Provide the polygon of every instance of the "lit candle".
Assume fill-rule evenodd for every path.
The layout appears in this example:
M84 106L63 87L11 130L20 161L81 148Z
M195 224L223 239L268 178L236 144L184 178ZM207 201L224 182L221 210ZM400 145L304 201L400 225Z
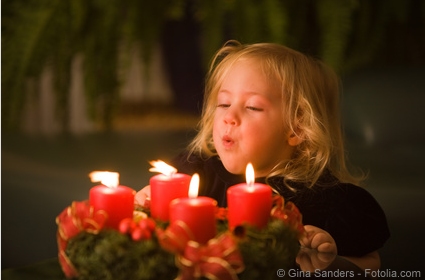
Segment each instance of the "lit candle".
M170 207L170 223L181 221L186 225L190 232L194 241L205 245L208 241L216 236L216 225L215 212L217 203L214 199L207 197L198 197L199 181L199 174L193 174L191 181L188 196L190 197L176 199L171 202Z
M149 163L154 167L149 170L155 172L159 172L163 173L151 177L150 182L150 209L152 217L163 221L169 221L169 206L171 201L176 198L187 197L191 176L177 172L175 168L161 161L153 161Z
M115 172L99 171L94 171L89 174L92 182L101 182L102 185L98 185L90 189L89 198L89 203L93 208L94 211L103 211L108 215L104 226L111 228L118 229L118 226L122 219L127 218L132 218L134 209L134 198L136 191L128 187L119 185L119 174Z
M249 163L246 169L246 183L238 184L229 188L227 192L228 208L228 216L229 226L232 230L237 226L247 224L254 226L260 229L265 227L269 221L272 204L272 192L270 187L264 184L255 183L255 179L254 170L251 164Z

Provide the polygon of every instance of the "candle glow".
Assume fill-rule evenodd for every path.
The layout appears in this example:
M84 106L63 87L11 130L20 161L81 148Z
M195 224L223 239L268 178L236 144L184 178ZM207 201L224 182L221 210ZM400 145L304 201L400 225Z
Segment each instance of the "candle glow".
M248 163L246 169L246 182L249 187L252 187L255 181L255 174L253 166L251 163Z
M156 160L158 161L151 161L149 162L153 167L148 170L151 172L158 172L163 174L167 176L171 176L177 173L177 169L160 160Z
M93 182L101 182L101 184L111 188L116 188L119 184L119 173L115 172L103 171L94 171L89 174L92 183Z
M190 198L195 198L198 196L199 186L200 179L198 174L196 173L192 176L189 187L188 196Z

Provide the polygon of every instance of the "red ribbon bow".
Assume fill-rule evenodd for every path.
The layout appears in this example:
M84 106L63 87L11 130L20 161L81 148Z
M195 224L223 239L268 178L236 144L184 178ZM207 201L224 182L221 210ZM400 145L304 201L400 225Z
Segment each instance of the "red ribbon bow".
M161 228L156 228L156 233L159 242L162 248L174 254L182 254L184 251L188 242L194 239L193 234L187 224L182 221L178 220L178 221L174 222L169 225L164 232Z
M283 196L274 196L274 202L275 206L271 209L271 216L275 218L279 219L286 223L293 228L298 231L299 235L302 235L304 232L304 227L302 221L302 215L297 207L294 203L290 202L285 203Z
M176 254L176 260L177 264L180 268L180 274L177 279L183 280L196 279L203 277L210 279L231 280L238 279L237 274L244 270L244 266L242 257L238 249L236 241L230 232L221 235L217 238L211 239L206 245L202 245L197 242L193 241L193 235L191 231L183 221L177 221L170 224L166 230L158 229L156 231L160 245L166 250Z
M72 238L82 231L86 231L92 233L97 233L102 229L107 217L106 212L102 211L94 212L93 207L89 205L87 201L79 202L74 201L71 206L67 207L57 216L56 223L58 226L57 239L59 252L58 256L60 264L64 273L67 278L72 278L78 276L78 272L77 271L68 257L65 252L68 242Z
M180 274L177 279L183 280L196 279L201 277L205 277L208 279L233 280L239 279L238 278L237 274L244 270L244 265L243 260L237 246L236 242L229 232L209 241L207 245L203 246L197 242L191 241L188 242L183 254L177 257L177 262L180 267Z

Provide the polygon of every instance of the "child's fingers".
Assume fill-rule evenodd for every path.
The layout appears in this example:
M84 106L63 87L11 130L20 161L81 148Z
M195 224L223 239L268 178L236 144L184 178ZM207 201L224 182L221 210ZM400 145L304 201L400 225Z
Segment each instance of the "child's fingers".
M301 237L300 243L302 246L318 250L319 252L330 253L335 253L336 255L337 250L335 242L331 235L325 231L321 229L314 226L306 225L305 228L306 233L302 239Z
M321 243L317 246L317 250L320 252L325 253L336 253L336 247L335 243L326 241L322 243Z
M150 186L147 186L145 187L136 193L135 198L135 203L140 205L144 205L145 202L148 197L150 197Z

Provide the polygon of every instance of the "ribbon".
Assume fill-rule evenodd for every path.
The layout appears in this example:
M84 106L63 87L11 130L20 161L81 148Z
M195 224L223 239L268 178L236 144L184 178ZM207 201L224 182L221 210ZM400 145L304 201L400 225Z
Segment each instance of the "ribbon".
M216 207L215 216L217 220L221 220L223 221L227 219L227 215L228 211L227 208L220 207Z
M284 198L278 195L274 197L274 206L271 211L271 216L280 220L281 220L293 228L298 231L298 235L301 236L304 232L304 227L302 221L302 215L297 207L294 203L289 201L285 204Z
M162 248L174 254L182 254L184 251L188 242L194 239L193 233L187 225L187 224L180 220L177 220L169 225L165 231L160 228L156 228L156 234L158 238L159 243Z
M237 274L244 270L244 266L242 257L238 249L237 244L233 236L230 232L221 235L217 238L211 239L206 245L202 245L197 242L193 241L193 235L187 224L179 220L170 224L165 231L159 228L156 229L156 234L160 245L164 249L176 255L176 262L180 269L180 273L177 279L182 280L197 279L204 276L208 279L233 280L238 279Z
M198 279L202 277L209 279L232 280L237 280L238 278L237 274L245 269L242 257L238 249L236 242L230 233L226 233L221 235L217 238L212 239L204 246L194 241L189 241L182 255L177 256L177 263L180 268L180 273L177 279L182 280Z
M103 211L94 212L93 207L89 205L87 201L79 202L74 201L71 205L63 210L56 218L56 223L58 226L57 239L59 252L58 255L59 260L62 270L67 278L77 277L79 274L66 254L65 251L69 240L81 232L85 231L96 234L102 229L107 217L107 213Z

